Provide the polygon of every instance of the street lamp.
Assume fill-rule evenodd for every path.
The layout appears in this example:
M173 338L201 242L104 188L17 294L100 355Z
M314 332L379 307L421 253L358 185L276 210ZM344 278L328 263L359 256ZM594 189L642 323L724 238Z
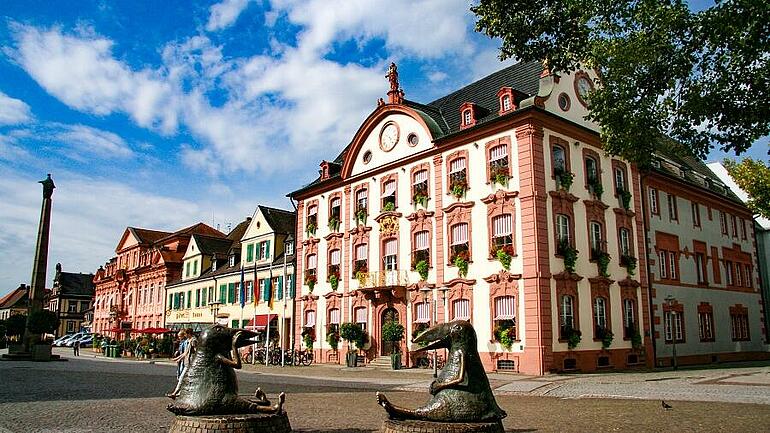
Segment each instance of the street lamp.
M433 325L437 324L436 307L436 303L435 299L431 299L432 303L432 313L433 319L432 324L430 322L430 317L429 320L429 325ZM432 290L426 286L420 289L422 293L423 297L423 301L427 304L429 296L432 292ZM432 357L433 365L433 377L436 378L437 376L436 349L433 349Z
M669 317L671 330L672 340L672 354L673 370L677 370L678 368L676 346L676 342L677 338L676 331L677 328L676 323L676 312L673 308L678 301L670 294L664 299L669 308Z
M215 324L217 323L217 320L218 312L221 304L222 303L216 300L208 304Z

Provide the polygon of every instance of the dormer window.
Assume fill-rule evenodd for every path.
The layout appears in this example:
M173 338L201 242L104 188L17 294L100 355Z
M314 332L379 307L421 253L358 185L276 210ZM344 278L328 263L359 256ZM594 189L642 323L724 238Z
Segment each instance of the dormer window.
M476 115L475 104L469 102L465 102L460 108L461 116L461 123L460 128L462 129L470 127L476 125Z
M498 91L497 95L499 103L499 115L502 115L516 109L513 92L513 89L510 87L503 87Z
M229 260L229 266L231 267L235 266L235 255L230 255Z
M323 161L320 165L320 171L321 179L328 179L329 177L329 164L327 161Z
M293 242L286 242L285 247L285 251L286 255L290 255L294 254L294 246Z

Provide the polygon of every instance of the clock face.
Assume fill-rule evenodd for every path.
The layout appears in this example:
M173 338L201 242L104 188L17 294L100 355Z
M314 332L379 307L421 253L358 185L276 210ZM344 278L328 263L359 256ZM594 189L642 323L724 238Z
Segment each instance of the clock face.
M588 93L593 90L593 84L590 79L590 78L584 75L582 75L577 78L576 83L577 92L581 103L587 105Z
M397 124L391 122L386 124L382 129L380 135L380 146L382 150L387 152L393 149L397 143L399 138L399 129Z

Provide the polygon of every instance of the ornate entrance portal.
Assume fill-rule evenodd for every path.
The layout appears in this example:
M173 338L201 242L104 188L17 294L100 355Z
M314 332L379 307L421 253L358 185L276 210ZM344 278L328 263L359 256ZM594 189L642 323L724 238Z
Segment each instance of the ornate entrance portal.
M384 309L381 315L380 326L380 343L381 351L380 355L389 355L394 352L394 345L400 344L398 342L394 343L389 341L385 341L382 337L383 333L382 330L384 325L389 322L399 322L399 314L397 310L392 307Z

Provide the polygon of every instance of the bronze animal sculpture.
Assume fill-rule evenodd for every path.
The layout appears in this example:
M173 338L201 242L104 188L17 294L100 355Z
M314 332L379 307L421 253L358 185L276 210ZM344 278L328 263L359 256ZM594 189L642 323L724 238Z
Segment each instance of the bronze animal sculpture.
M252 343L250 339L257 335L252 331L229 328L216 324L200 335L196 350L184 375L179 393L173 404L169 404L167 409L178 415L191 415L195 416L208 415L246 414L262 413L266 414L281 413L285 397L284 393L279 394L278 403L273 407L259 388L252 399L239 397L237 379L234 369L240 369L242 365L237 349Z
M383 393L377 392L378 403L384 407L391 419L432 421L439 422L492 422L499 421L508 415L497 405L477 350L477 338L473 326L467 321L458 320L453 322L437 325L425 331L413 339L413 343L428 343L416 351L424 351L439 348L447 348L449 352L445 366L430 386L431 399L425 406L412 410L399 407L390 403Z

